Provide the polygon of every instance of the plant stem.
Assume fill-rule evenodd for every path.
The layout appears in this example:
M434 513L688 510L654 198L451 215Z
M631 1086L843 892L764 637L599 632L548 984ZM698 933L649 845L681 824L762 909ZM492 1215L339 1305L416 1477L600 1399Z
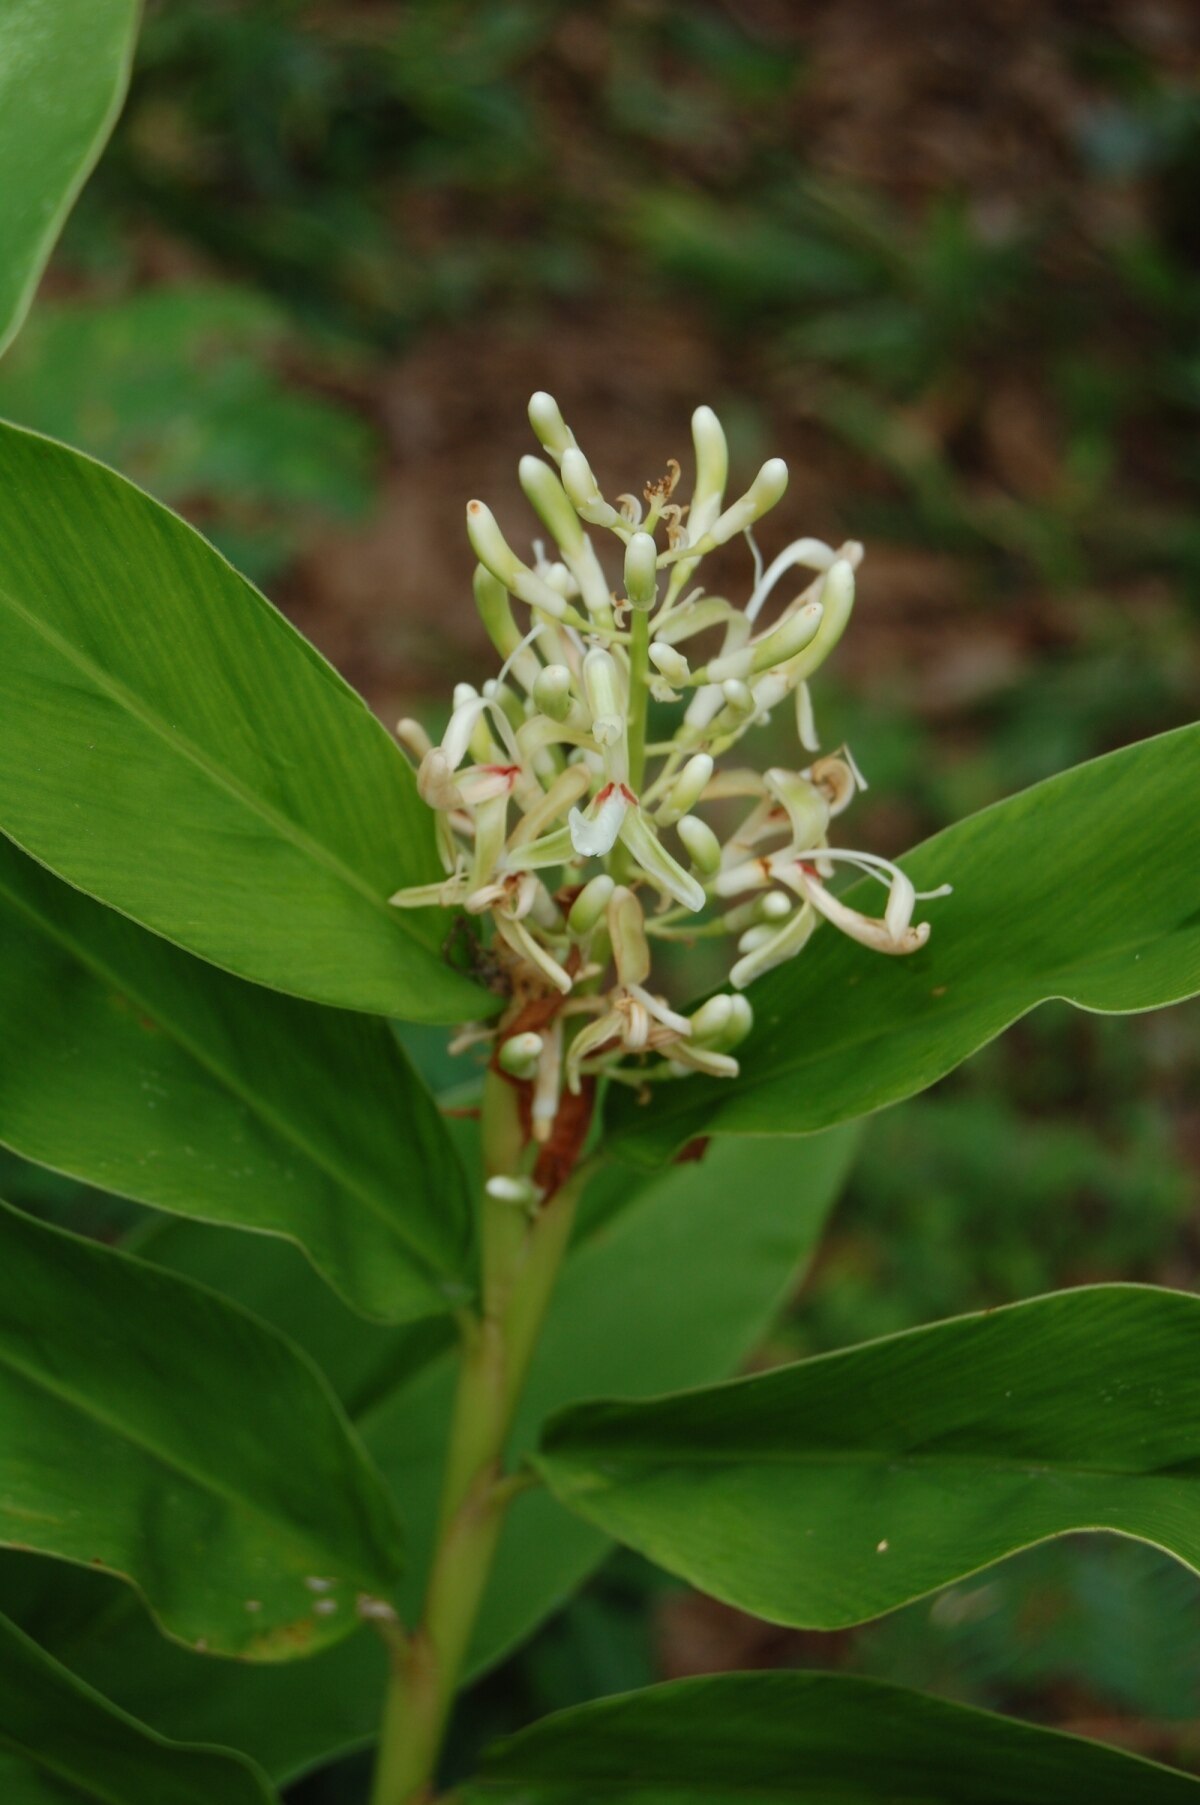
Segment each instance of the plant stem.
M636 795L640 795L645 769L645 746L648 693L647 683L649 671L650 613L645 610L633 610L631 622L629 719L628 742L629 751L630 785Z
M482 1308L464 1324L458 1385L449 1435L437 1538L420 1625L393 1657L371 1805L423 1805L430 1800L438 1757L506 1511L516 1488L503 1476L503 1459L512 1423L568 1240L583 1174L579 1170L531 1219L518 1209L484 1195L481 1210ZM512 1158L512 1088L489 1072L484 1107L485 1164L490 1172Z

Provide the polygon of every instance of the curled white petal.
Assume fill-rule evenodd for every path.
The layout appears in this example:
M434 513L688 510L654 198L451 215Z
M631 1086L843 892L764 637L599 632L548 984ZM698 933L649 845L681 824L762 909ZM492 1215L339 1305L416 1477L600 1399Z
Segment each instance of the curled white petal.
M620 785L610 784L601 791L586 815L576 807L571 809L568 818L571 841L575 851L580 857L604 857L611 851L617 840L629 803L628 793Z

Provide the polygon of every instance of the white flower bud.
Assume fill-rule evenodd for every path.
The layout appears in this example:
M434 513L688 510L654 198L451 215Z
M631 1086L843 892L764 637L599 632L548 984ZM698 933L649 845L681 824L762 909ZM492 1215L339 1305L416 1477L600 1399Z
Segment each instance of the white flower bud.
M732 1014L732 997L723 994L711 997L691 1016L690 1021L693 1041L708 1043L720 1039L728 1029Z
M624 565L624 576L627 596L632 606L640 610L652 609L657 598L657 548L652 535L641 530L632 534L626 546Z
M747 684L739 679L734 678L725 680L720 686L726 705L737 714L743 715L751 713L754 708L754 697Z
M535 707L541 712L557 723L563 722L570 711L572 696L572 674L566 665L552 664L541 669L534 683L532 695Z
M753 1009L748 999L744 995L736 994L730 997L731 1009L731 1017L725 1038L722 1044L722 1051L731 1051L743 1042L752 1030L753 1024Z
M626 702L620 669L610 652L595 646L586 655L583 662L583 678L585 693L592 716L592 731L598 746L607 747L618 742L626 732Z
M718 417L709 406L700 406L693 412L692 431L696 462L696 477L688 519L689 541L693 545L708 532L719 516L728 474L728 455L726 439Z
M641 905L633 891L624 886L618 886L612 891L607 908L607 922L620 984L626 987L644 984L650 973L651 961Z
M542 459L527 454L520 459L518 470L520 484L529 502L566 557L576 558L583 550L584 536L580 519L554 471Z
M855 597L855 580L853 567L847 559L839 557L831 566L822 583L820 601L824 612L817 632L811 643L797 655L792 668L792 675L801 679L809 678L836 647L850 619Z
M794 905L793 900L784 890L772 890L756 899L752 905L758 918L766 922L773 922L777 924L789 916Z
M523 1032L504 1040L501 1044L497 1054L497 1063L502 1071L518 1080L526 1081L534 1077L544 1044L542 1037L534 1032Z
M616 509L603 498L586 456L575 447L562 453L560 473L565 491L580 516L590 524L610 528L621 518Z
M567 919L568 931L577 938L582 938L591 933L606 910L615 887L613 878L602 872L583 887L570 910Z
M665 812L673 817L689 813L704 792L713 775L714 761L710 755L698 752L686 762L668 793Z
M648 647L649 660L670 684L680 688L689 682L691 675L690 667L686 657L671 646L655 639Z
M781 458L771 458L764 464L748 490L723 513L697 544L706 551L727 542L752 525L778 503L786 490L788 475L786 463Z
M473 550L478 560L495 578L520 599L559 619L574 619L574 612L560 595L519 560L508 545L490 509L478 499L467 504L467 532Z
M576 446L575 437L566 423L554 397L544 391L538 391L531 396L528 406L528 413L531 425L539 441L556 459L560 459L566 451Z
M514 655L520 646L521 636L512 614L507 587L481 564L477 564L473 579L473 590L479 616L496 650L506 659Z
M782 663L804 650L814 639L820 628L824 612L823 604L818 601L806 603L792 615L783 620L774 630L752 645L753 660L751 670L754 675Z
M494 1202L530 1211L535 1208L540 1194L538 1189L529 1178L515 1176L495 1176L487 1180L485 1188L487 1196Z
M707 823L693 815L685 815L676 824L677 831L692 860L693 864L702 877L709 877L719 869L721 861L721 845L715 833Z

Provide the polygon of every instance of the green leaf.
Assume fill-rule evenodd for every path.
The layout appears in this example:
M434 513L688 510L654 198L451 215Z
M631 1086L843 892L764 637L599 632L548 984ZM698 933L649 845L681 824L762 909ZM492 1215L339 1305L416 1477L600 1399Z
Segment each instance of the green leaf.
M230 1752L172 1743L122 1712L48 1656L6 1619L0 1616L0 1790L6 1805L80 1805L84 1800L101 1805L213 1805L270 1805L275 1795L262 1776L241 1757Z
M906 958L883 958L824 927L801 956L752 986L757 1028L738 1054L742 1074L734 1081L695 1078L659 1090L649 1111L626 1095L614 1100L610 1143L622 1156L654 1163L697 1134L807 1133L898 1101L932 1084L1016 1019L1043 1001L1060 997L1089 1010L1124 1013L1171 1003L1200 990L1200 917L1192 875L1200 868L1200 727L1193 726L1143 742L1072 770L979 813L923 844L903 861L918 890L950 881L954 894L927 907L934 928L926 948ZM868 882L846 894L873 910L880 891Z
M910 1331L723 1386L642 1403L585 1403L549 1425L537 1466L558 1497L586 1519L708 1593L771 1621L827 1630L865 1621L1040 1540L1075 1530L1106 1529L1153 1543L1200 1570L1200 1299L1182 1293L1119 1284L1075 1290Z
M386 899L397 887L437 875L431 811L419 800L408 762L366 706L269 603L178 517L105 467L35 434L0 426L0 829L69 882L204 958L251 980L320 1002L425 1021L461 1021L498 1004L441 959L444 912L392 910Z
M0 353L19 329L58 234L115 121L127 87L139 9L134 0L6 0L0 16Z
M115 1572L138 1586L165 1632L202 1650L262 1660L288 1660L344 1636L357 1625L357 1595L390 1595L400 1568L399 1535L391 1499L319 1372L287 1341L235 1305L189 1282L0 1207L0 1266L5 1288L0 1327L0 1542Z
M509 1801L514 1805L587 1805L611 1797L635 1805L742 1805L753 1800L793 1801L800 1805L1040 1805L1193 1805L1200 1797L1200 1783L1192 1777L1099 1744L875 1682L825 1673L743 1673L684 1680L557 1713L498 1745L485 1758L480 1776L464 1789L464 1805Z
M606 1387L636 1393L715 1378L736 1369L761 1339L817 1239L844 1175L855 1137L842 1131L801 1143L747 1140L716 1144L703 1162L679 1165L649 1180L623 1171L623 1212L611 1215L612 1199L590 1190L584 1209L585 1236L567 1263L531 1380L531 1391L517 1427L518 1446L531 1447L544 1412ZM70 1662L167 1734L227 1742L253 1755L280 1782L374 1737L384 1652L368 1634L293 1667L239 1671L161 1645L132 1610L117 1619L101 1600L91 1629L30 1619L41 1640L70 1651ZM611 1545L603 1534L566 1512L545 1492L531 1492L514 1502L470 1665L476 1675L502 1657L586 1578ZM381 1347L357 1422L404 1505L414 1594L432 1535L453 1374L448 1359L413 1363L408 1339L389 1386ZM235 1254L230 1235L179 1223L166 1236L169 1257L221 1284L220 1244ZM339 1368L356 1388L363 1375L339 1356ZM263 1248L282 1267L290 1250ZM269 1294L261 1271L254 1295ZM323 1323L307 1330L326 1339Z
M0 1140L25 1157L163 1209L287 1237L299 1242L329 1281L365 1314L393 1321L447 1309L463 1298L469 1215L464 1177L435 1106L384 1023L261 990L210 967L62 883L7 841L0 844Z

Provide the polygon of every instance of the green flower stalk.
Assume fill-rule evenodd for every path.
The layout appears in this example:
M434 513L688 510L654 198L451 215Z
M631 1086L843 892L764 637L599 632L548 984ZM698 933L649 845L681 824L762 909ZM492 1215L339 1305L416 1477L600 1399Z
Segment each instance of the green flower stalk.
M696 476L691 505L677 503L678 462L642 493L608 501L553 397L535 394L529 416L549 462L532 455L520 459L520 484L552 544L534 541L530 563L515 554L482 501L467 504L467 535L480 562L474 587L481 618L504 663L482 692L460 684L443 740L435 746L409 721L399 735L417 759L419 793L436 813L444 879L393 895L395 907L456 906L490 926L492 961L512 1001L496 1027L468 1028L461 1044L493 1040L499 1070L532 1086L531 1134L549 1141L563 1097L599 1075L640 1086L699 1072L736 1076L735 1049L753 1025L746 987L801 951L824 921L875 951L902 956L925 944L930 924L914 919L917 904L949 889L920 893L892 862L830 843L834 824L865 784L849 751L821 753L809 683L841 638L852 612L862 546L796 538L764 570L751 530L785 495L787 465L770 458L742 496L726 503L728 456L722 425L710 407L697 408L692 421ZM653 986L651 947L657 938L684 939L696 933L730 942L729 990L688 1018ZM696 580L706 553L743 535L753 555L755 579L742 609ZM754 732L785 704L795 712L798 766L757 770L751 754ZM829 880L844 866L877 879L887 891L881 916L867 916L830 891ZM649 701L679 708L671 737L646 744ZM735 798L743 818L723 838L704 810ZM795 591L764 625L759 619L786 577ZM587 528L617 543L606 563Z

